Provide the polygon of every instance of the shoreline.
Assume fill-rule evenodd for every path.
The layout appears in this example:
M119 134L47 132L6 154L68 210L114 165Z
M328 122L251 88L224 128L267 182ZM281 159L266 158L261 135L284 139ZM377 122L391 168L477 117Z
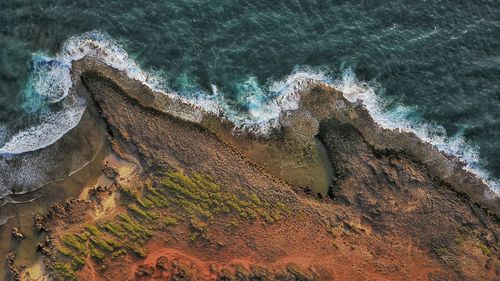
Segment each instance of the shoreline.
M303 121L316 123L334 117L359 129L367 141L376 148L382 150L386 149L408 153L427 166L435 176L453 186L460 193L464 193L477 203L489 209L495 216L500 217L500 197L484 183L483 179L471 172L464 169L465 164L455 156L446 154L430 144L422 140L412 132L404 132L399 130L387 129L376 123L364 105L360 101L352 103L346 99L342 93L336 89L321 82L318 86L315 82L306 83L299 93L299 109L287 112L283 112L278 121L282 127L280 131L274 130L266 139L248 132L242 132L234 133L234 124L226 119L220 119L212 114L173 99L136 80L128 78L119 71L96 60L85 58L75 63L77 69L76 73L82 73L89 70L110 80L121 88L130 98L144 107L166 113L187 121L183 116L194 110L198 123L222 135L234 145L245 139L254 140L256 143L282 139L287 129L286 121L289 116L303 112L314 115L312 119L308 117L298 117L298 123ZM311 138L307 142L312 140L312 136L319 133L309 127L318 125L306 125L297 130L291 124L287 126L290 131L306 131L299 138ZM286 136L296 141L296 136ZM266 161L256 161L261 165ZM245 150L240 144L237 148Z
M345 100L352 100L353 97L362 100L369 115L368 120L376 122L383 129L400 132L404 135L413 133L418 139L414 142L433 143L432 137L426 133L422 134L420 129L408 128L396 121L389 125L382 123L377 115L384 114L376 104L376 97L365 97L365 93L373 90L362 83L358 83L353 73L348 68L340 81L334 81L322 72L313 72L304 71L294 72L273 84L279 95L274 99L261 104L268 110L272 108L274 118L266 117L262 123L252 119L259 117L251 114L252 120L242 121L241 116L237 118L232 118L235 112L230 112L222 106L216 103L224 101L217 99L216 90L213 97L203 96L202 100L186 98L179 94L164 89L161 79L142 70L136 62L130 58L124 49L107 34L99 31L92 31L71 37L66 41L59 53L53 58L44 58L48 60L59 61L65 73L60 82L69 87L63 89L62 96L53 97L48 94L53 94L50 89L43 89L44 94L60 102L72 96L78 87L75 83L81 70L73 69L74 65L78 65L80 60L92 60L117 70L125 80L129 79L137 82L147 92L166 97L156 97L140 94L135 98L146 105L168 113L190 122L199 123L208 115L221 116L228 122L233 122L235 129L245 136L255 134L257 138L265 138L270 137L257 132L266 131L281 130L279 125L281 117L290 111L297 110L301 102L301 92L305 91L312 86L328 86L345 90L343 94ZM446 179L451 172L435 167L439 165L452 166L465 169L479 178L494 192L493 196L499 197L498 183L487 178L487 171L468 166L477 162L468 163L461 155L453 155L453 152L445 152L441 147L439 150L452 158L450 164L434 164L425 159L431 165ZM398 150L415 149L412 147L402 147L392 144L388 145ZM420 146L417 153L426 153L424 148ZM454 184L466 185L468 184L454 180ZM377 147L385 147L385 143L376 143ZM447 162L445 158L441 157L437 162ZM490 196L492 192L485 192L485 196ZM129 90L138 90L135 85ZM377 125L369 130L378 130ZM457 158L463 165L457 164ZM122 80L122 85L128 84ZM393 130L388 127L398 127ZM385 137L390 139L395 137Z
M53 167L70 167L61 170L59 174L55 173L55 177L49 173L42 181L46 181L41 187L27 191L23 194L10 194L14 201L21 201L21 203L7 203L0 207L2 214L11 217L6 223L0 226L0 236L4 242L0 248L0 255L5 257L10 250L17 254L17 262L29 266L39 259L39 255L35 250L36 245L45 235L37 232L33 223L34 215L47 212L51 205L64 202L68 199L79 195L83 185L91 184L94 180L95 175L102 169L102 160L104 156L110 153L110 147L103 126L102 120L95 119L93 113L86 109L81 122L56 143L42 151L35 152L32 154L47 155L59 154L63 157L56 158L57 162ZM25 238L21 241L17 241L11 234L12 227L18 227ZM8 271L4 262L0 264L0 279L5 278ZM41 164L51 164L50 157L45 162L40 160Z
M411 150L418 160L429 165L439 177L454 185L463 186L467 193L472 193L475 201L481 201L469 185L480 186L476 183L464 182L464 180L453 179L453 174L458 172L471 181L476 182L467 174L472 173L475 177L483 182L491 191L483 190L483 196L491 199L500 198L499 194L489 185L488 180L479 176L476 172L467 169L467 163L455 156L439 150L438 148L423 140L414 133L398 129L387 129L373 119L367 107L363 105L355 105L362 107L358 112L358 120L346 120L346 122L357 122L356 126L360 128L366 127L360 123L366 120L371 123L370 128L365 128L365 133L375 147L393 149L400 151ZM139 93L139 95L131 97L143 105L175 116L188 122L201 123L208 118L220 118L213 112L207 111L188 100L184 100L176 94L170 94L154 89L145 82L130 77L125 72L115 69L119 74L113 78L123 86L131 93ZM99 58L84 57L72 62L71 73L72 86L67 95L76 97L81 73L86 69L113 68L101 62ZM299 93L287 93L279 99L286 100L297 99L298 109L293 109L281 112L277 120L278 126L274 131L282 131L280 120L290 112L300 110L303 105L304 93L312 87L336 87L334 85L312 79L306 79L299 83ZM247 137L268 140L273 138L272 132L267 136L254 135L253 131L248 131L242 130L236 130L243 138ZM231 129L231 133L235 132L236 126L226 117L219 117L223 119L215 122L225 122ZM399 138L411 139L416 144L401 146L397 144ZM339 100L349 103L351 107L359 102L350 103L343 93L341 98L334 98L335 102ZM81 61L87 62L88 65L79 70L79 66L85 65ZM317 116L318 120L328 116ZM426 148L429 144L433 148ZM434 156L439 159L433 161ZM333 88L333 92L339 91ZM498 216L499 210L495 210ZM439 154L445 155L442 158Z
M499 249L490 241L495 241L498 227L499 197L487 198L483 193L489 189L475 175L461 169L459 159L450 157L421 141L414 134L398 132L382 128L376 124L362 104L348 102L339 91L327 86L310 85L302 91L299 108L280 117L281 131L274 131L266 140L250 134L233 134L233 124L196 108L199 122L195 123L183 119L193 108L151 90L147 86L100 62L87 58L75 62L73 75L74 87L89 102L89 113L100 125L101 140L111 143L109 150L121 158L139 167L140 172L126 176L119 173L117 183L140 193L145 182L158 182L166 171L178 170L187 174L198 173L206 174L225 187L229 193L240 195L250 191L258 194L258 198L286 204L300 216L293 219L278 209L280 218L266 224L265 216L255 222L241 222L243 228L235 230L250 244L256 243L264 249L273 246L265 234L269 230L281 239L273 247L288 245L289 233L282 233L281 226L295 232L298 224L310 225L312 233L303 230L293 244L296 254L303 252L303 239L320 239L315 251L325 256L343 254L343 259L348 259L349 248L363 244L357 259L373 245L383 248L390 247L380 235L415 244L419 251L410 255L416 264L427 258L432 260L432 270L443 267L442 258L432 242L447 248L456 235L466 234L471 245L487 245L495 255ZM104 210L78 209L97 203L85 197L84 181L73 182L73 193L61 195L53 201L61 204L69 198L80 198L78 202L70 200L65 205L69 211L74 203L78 211L75 217L68 211L68 227L59 225L56 218L49 232L52 236L50 243L60 243L60 236L80 228L82 221L90 224L111 219ZM213 227L218 240L229 249L221 263L233 255L240 256L229 245L235 242L232 235L223 236L230 221L224 216ZM127 211L122 192L111 191L114 197L101 205L116 209L111 213ZM107 183L101 180L103 156L94 162L93 172L84 176L88 180ZM256 251L250 246L253 257L251 264L278 258L271 253ZM137 219L158 236L156 242L167 239L145 220ZM197 247L200 256L194 258L205 261L213 252ZM325 196L307 190L309 183L325 189ZM475 250L474 257L491 266L497 265ZM444 216L452 214L453 219L475 222L469 225L458 222L443 221ZM91 259L81 274L96 274ZM189 241L177 238L188 253L193 251ZM326 250L318 244L327 243L332 246L332 229L335 229L333 247ZM174 237L180 237L187 231L181 224ZM455 232L444 232L439 226L447 223ZM10 228L0 225L5 237L10 236ZM326 152L318 149L317 137L325 147ZM485 238L471 229L479 226ZM134 271L142 261L134 257ZM319 263L322 267L329 262L338 265L337 261L325 261ZM310 263L300 266L318 266L311 258ZM322 153L326 153L330 161L325 164ZM40 202L47 205L43 208L46 213L52 203ZM60 259L56 250L51 258ZM208 242L211 247L219 247L217 243ZM331 182L324 180L326 175L331 176ZM434 222L428 226L424 224L426 220ZM419 275L418 266L412 274ZM485 226L475 225L482 220ZM127 258L118 264L127 264ZM72 149L70 145L60 151ZM466 274L466 270L461 270L458 274ZM422 234L417 232L430 227ZM421 235L428 234L428 241ZM324 165L332 165L330 171Z

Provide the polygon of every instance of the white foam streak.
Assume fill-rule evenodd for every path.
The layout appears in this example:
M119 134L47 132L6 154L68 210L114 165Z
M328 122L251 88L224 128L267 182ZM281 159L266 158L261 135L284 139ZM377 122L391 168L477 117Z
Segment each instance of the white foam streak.
M491 178L489 174L482 166L478 148L466 141L461 132L451 137L446 135L446 131L443 127L409 119L408 116L415 111L409 107L400 106L388 111L384 109L384 100L377 95L374 88L363 82L358 81L352 69L346 69L343 73L342 78L334 82L332 86L343 92L345 98L352 102L359 100L363 103L374 120L381 126L388 129L397 129L406 132L410 132L416 135L422 140L433 145L440 151L458 158L465 164L465 169L473 173L482 179L495 193L500 194L500 184Z
M9 219L13 217L11 216L7 216L9 217L0 217L0 226L1 226L8 222Z
M85 107L80 105L81 106L65 107L63 110L49 114L41 118L43 120L41 124L27 129L16 134L0 148L0 154L20 154L25 152L37 150L46 147L50 145L59 139L78 124L84 112Z
M363 103L376 122L385 128L401 130L414 133L424 141L436 146L441 151L456 156L466 163L466 169L485 179L489 178L487 173L481 168L478 150L466 142L461 135L447 137L444 128L408 119L411 108L401 106L389 111L384 110L384 101L376 94L375 89L368 84L358 80L351 69L345 70L341 78L336 81L321 71L309 68L298 68L282 80L273 82L266 87L261 86L255 77L251 77L238 85L239 103L245 106L245 110L236 109L228 103L220 92L217 85L211 85L212 95L201 90L188 94L177 93L169 89L162 78L143 71L135 61L106 33L94 31L70 38L63 46L60 52L53 59L41 56L36 57L34 73L32 79L33 89L49 103L64 102L72 85L70 74L71 62L90 56L98 59L108 65L123 72L130 78L141 82L154 90L180 101L214 114L223 116L234 123L237 129L251 131L259 135L267 135L274 128L279 126L279 118L284 112L297 109L300 101L299 92L312 83L321 83L330 85L343 92L345 98L352 102L359 100ZM0 153L16 154L39 149L53 143L78 124L84 109L81 105L69 108L65 107L61 112L54 112L46 118L45 123L16 134L0 149ZM500 191L499 185L493 181L485 180L496 192Z

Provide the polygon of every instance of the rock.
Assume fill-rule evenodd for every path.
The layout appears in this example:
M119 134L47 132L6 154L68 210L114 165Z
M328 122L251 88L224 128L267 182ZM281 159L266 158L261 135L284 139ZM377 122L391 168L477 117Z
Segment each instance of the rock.
M17 227L13 227L11 232L13 237L17 239L19 241L23 240L24 238L25 240L25 236L21 233L19 228Z
M252 265L251 267L250 265L251 273L249 280L270 280L274 279L272 278L271 269L270 271L267 267L260 265Z
M140 277L148 276L152 276L153 275L155 270L153 266L145 265L140 265L137 270L135 274Z
M13 265L15 258L16 260L16 254L13 252L9 252L6 256L5 258L7 262L7 264L11 265L12 263Z
M7 263L10 274L12 278L11 279L16 281L20 281L21 280L21 276L19 271L17 267L14 264L14 262L16 258L16 254L13 252L9 252L5 258Z
M45 255L47 255L51 252L50 251L47 247L45 243L39 242L37 245L36 250L40 252Z
M43 231L47 232L48 230L45 226L46 218L45 216L40 214L36 214L34 217L34 225L38 232L39 230L39 232Z
M12 280L17 281L21 281L21 276L20 272L17 267L13 265L9 265L9 270L12 277Z
M156 267L161 270L166 270L167 268L168 258L164 256L160 256L157 260L156 263Z
M294 276L295 280L307 281L311 280L311 281L315 280L314 276L311 274L301 269L298 265L291 263L287 265L287 268L286 268L289 273Z
M116 179L118 175L118 174L114 169L110 167L106 164L103 169L103 174L110 179Z
M69 199L64 205L60 204L56 204L52 205L48 212L46 216L37 216L35 219L35 225L39 229L47 231L54 227L58 225L65 224L70 224L79 223L85 220L86 217L94 211L96 210L96 203L89 200L75 199Z
M192 280L192 275L189 269L183 265L179 264L178 263L176 270L173 270L171 275L170 280L175 281L188 280Z
M219 272L218 276L219 280L224 281L231 281L235 280L235 278L233 272L226 268L224 268Z
M98 186L89 190L89 197L93 199L97 202L101 202L105 200L107 198L112 195L113 191L117 188L113 185L111 186Z

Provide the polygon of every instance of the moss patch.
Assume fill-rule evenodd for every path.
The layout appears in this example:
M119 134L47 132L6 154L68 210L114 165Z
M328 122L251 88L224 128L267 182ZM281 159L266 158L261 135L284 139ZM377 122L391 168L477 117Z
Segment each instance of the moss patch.
M148 181L141 188L131 189L120 187L120 204L126 207L127 211L107 220L85 225L78 230L60 237L56 242L59 255L57 266L53 266L58 276L68 279L79 269L83 266L88 256L98 263L102 263L109 259L115 259L128 253L142 258L148 255L143 245L158 231L162 231L182 225L189 228L190 232L186 238L194 242L200 238L210 241L209 228L216 222L222 219L222 226L233 229L238 227L245 221L252 222L258 220L266 224L272 224L289 215L290 211L286 204L282 202L268 202L254 193L248 194L244 192L237 195L231 193L224 187L217 184L208 176L198 173L189 176L180 172L167 172L164 176L153 181Z

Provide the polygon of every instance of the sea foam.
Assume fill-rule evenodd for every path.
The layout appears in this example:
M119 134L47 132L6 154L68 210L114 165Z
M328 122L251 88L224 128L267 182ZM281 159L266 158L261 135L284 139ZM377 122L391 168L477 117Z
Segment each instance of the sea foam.
M385 100L376 94L376 88L365 82L359 81L350 67L343 71L341 78L336 80L331 85L342 92L345 98L352 102L360 100L369 112L373 119L377 123L382 127L388 129L396 129L401 131L413 133L423 141L434 146L441 152L457 157L465 165L464 169L476 175L497 194L500 194L500 183L492 178L489 173L483 166L478 147L467 141L460 132L452 136L448 136L445 129L441 126L428 123L408 116L418 115L412 108L400 105L392 109L387 110L385 104Z
M491 179L482 167L477 148L468 143L461 135L447 136L444 128L407 118L413 111L408 107L400 106L390 110L385 110L384 101L376 92L376 88L365 82L358 81L352 69L347 68L337 80L322 71L314 68L298 67L289 75L278 81L271 82L263 87L255 77L251 77L237 85L237 101L244 106L244 110L234 108L225 98L224 94L219 91L219 85L211 85L211 94L201 89L188 94L176 92L170 89L162 78L143 71L121 46L105 33L96 30L72 37L66 41L58 54L53 58L34 55L34 68L31 80L32 90L48 103L63 103L69 94L72 84L70 74L72 62L87 56L93 57L114 68L123 72L130 78L141 82L155 91L160 92L172 98L228 119L235 124L237 129L251 131L258 135L266 136L273 128L279 127L279 118L283 112L297 109L300 101L299 91L312 83L320 83L332 86L343 92L346 99L353 102L358 100L363 103L375 121L384 128L413 132L424 141L436 146L440 151L456 156L466 164L465 168L482 178L496 193L500 192L500 185ZM0 149L0 153L9 154L18 154L43 148L53 143L78 124L84 110L84 106L75 106L47 115L46 122L14 135Z
M40 149L48 146L58 140L70 130L77 126L85 110L85 106L81 105L74 105L72 106L66 106L61 110L55 112L45 113L41 118L41 124L16 133L0 148L0 154L19 154Z

